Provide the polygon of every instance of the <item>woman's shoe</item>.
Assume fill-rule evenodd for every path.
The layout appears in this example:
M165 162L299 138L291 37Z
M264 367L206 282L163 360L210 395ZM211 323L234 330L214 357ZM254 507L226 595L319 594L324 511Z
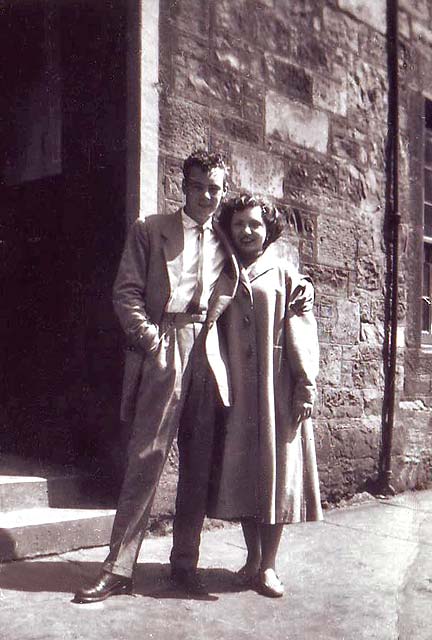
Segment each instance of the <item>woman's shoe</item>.
M236 581L239 585L244 586L250 586L254 585L258 577L259 569L254 566L249 565L245 564L240 570L236 572Z
M265 596L275 598L284 596L284 588L283 584L278 577L273 569L267 569L263 571L260 571L257 580L257 590L260 594Z

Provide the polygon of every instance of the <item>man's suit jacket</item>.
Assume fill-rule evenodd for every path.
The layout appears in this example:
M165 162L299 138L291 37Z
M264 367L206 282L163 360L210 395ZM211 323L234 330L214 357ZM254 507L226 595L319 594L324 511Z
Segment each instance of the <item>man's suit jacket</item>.
M184 237L180 209L173 215L155 215L135 222L130 229L123 253L114 287L113 301L115 310L125 334L129 347L126 352L121 414L122 420L130 420L134 413L136 395L138 388L143 359L149 351L156 347L159 341L158 327L171 294L179 282L174 279L180 277L180 270L174 270L171 283L167 267L169 262L181 256L184 246ZM227 263L218 280L209 302L207 317L205 343L208 360L215 377L222 402L226 405L230 405L230 387L225 355L220 350L216 323L217 319L232 299L237 289L239 278L239 270L231 246L215 220L214 228L227 254Z

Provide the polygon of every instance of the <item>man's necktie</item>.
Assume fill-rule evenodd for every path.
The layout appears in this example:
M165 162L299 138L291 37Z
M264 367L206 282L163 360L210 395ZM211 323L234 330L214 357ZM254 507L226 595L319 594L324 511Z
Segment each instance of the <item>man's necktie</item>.
M198 239L198 259L197 280L191 301L189 303L187 309L188 312L197 314L201 312L201 307L200 303L203 290L203 276L204 254L204 241L205 229L199 225L198 230L199 230Z

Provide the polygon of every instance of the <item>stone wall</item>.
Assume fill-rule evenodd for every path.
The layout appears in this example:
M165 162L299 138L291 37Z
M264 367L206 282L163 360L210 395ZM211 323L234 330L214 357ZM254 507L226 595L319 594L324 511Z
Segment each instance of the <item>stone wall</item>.
M388 182L385 159L387 139L388 85L385 0L217 0L161 0L160 29L160 157L159 198L161 211L171 212L181 201L181 160L196 146L224 150L231 164L231 191L247 189L268 195L285 210L289 224L285 242L299 258L303 269L313 277L317 294L316 309L320 330L321 354L320 395L315 417L321 483L324 498L332 501L368 486L377 476L382 433L382 403L384 388L383 352L389 260L384 228ZM401 157L400 195L402 219L399 340L393 484L399 489L421 485L428 479L431 452L430 417L432 402L432 355L423 352L419 341L418 296L421 274L421 185L417 179L422 151L418 132L422 130L422 95L432 94L432 8L427 0L400 1L400 85Z

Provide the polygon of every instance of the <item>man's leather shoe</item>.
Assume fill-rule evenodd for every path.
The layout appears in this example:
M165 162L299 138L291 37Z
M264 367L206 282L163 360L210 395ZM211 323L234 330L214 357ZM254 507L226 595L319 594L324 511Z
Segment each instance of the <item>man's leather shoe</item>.
M113 574L109 572L103 571L95 583L86 588L80 589L75 595L73 602L78 603L90 603L103 601L109 597L115 595L126 594L130 595L132 592L132 579L126 577Z
M198 575L196 570L172 567L171 570L171 580L185 592L194 595L208 595L208 591L205 587Z

